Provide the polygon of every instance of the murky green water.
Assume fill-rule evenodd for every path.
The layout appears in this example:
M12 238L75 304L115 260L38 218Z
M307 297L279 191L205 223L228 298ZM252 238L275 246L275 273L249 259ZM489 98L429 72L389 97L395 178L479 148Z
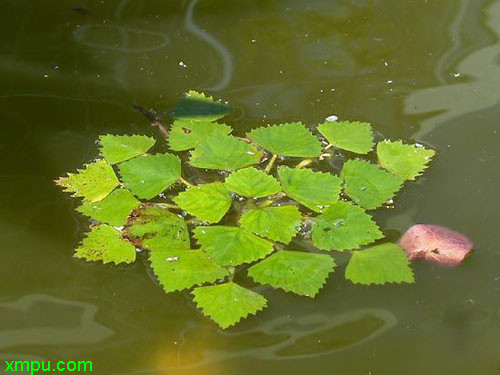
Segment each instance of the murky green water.
M63 1L3 0L0 5L0 124L0 239L0 361L5 359L92 360L96 374L336 374L349 375L436 374L479 375L500 374L500 253L498 244L500 196L500 1L454 0L196 1ZM182 93L192 88L228 99L238 109L229 122L240 134L257 125L295 119L314 125L333 113L345 119L369 120L384 136L425 143L438 150L438 156L426 176L407 187L397 200L397 208L378 214L378 221L393 239L413 223L437 223L466 233L476 244L476 252L458 269L445 269L426 264L416 264L417 284L364 288L345 282L341 271L334 275L317 299L311 300L260 287L272 304L265 312L223 333L194 309L188 295L165 296L141 261L131 267L113 267L85 263L71 257L87 222L73 211L74 201L54 187L52 180L96 156L95 136L105 133L154 133L145 118L130 108L133 103L163 111L173 105Z

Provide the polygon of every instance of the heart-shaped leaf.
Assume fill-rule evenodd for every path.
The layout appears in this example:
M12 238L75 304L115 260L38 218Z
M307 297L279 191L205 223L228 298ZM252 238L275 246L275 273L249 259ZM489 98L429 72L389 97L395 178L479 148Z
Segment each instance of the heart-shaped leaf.
M260 170L253 167L249 167L231 173L227 179L226 177L225 185L228 190L249 198L260 198L278 193L281 189L279 182L273 177Z
M338 200L342 182L340 178L329 173L315 172L309 169L303 169L291 168L282 166L278 168L278 173L284 192L291 198L316 212L320 212L327 207L334 203Z
M300 228L301 220L301 214L297 207L293 206L278 206L274 207L269 207L252 209L243 214L240 220L240 225L247 230L260 236L273 240L288 244L296 234Z
M385 140L377 144L377 154L380 165L389 171L407 180L414 180L426 169L428 164L436 152L422 147L417 147L417 145L410 145L404 144L400 141L392 142L388 140Z
M111 164L116 164L143 154L147 152L155 143L154 139L150 137L138 135L104 135L99 137L99 141L101 146L101 155Z
M280 288L288 292L292 292L296 294L310 297L314 297L319 291L325 283L329 273L333 272L335 265L333 258L324 254L317 254L294 251L287 251L283 250L277 252L264 260L249 268L248 274L257 282L261 284L268 284L275 288Z
M215 223L219 222L229 209L231 206L232 200L227 190L222 183L218 182L208 184L204 184L192 187L181 193L173 199L176 204L185 211L203 221L211 223Z
M89 261L102 261L104 264L109 263L121 264L119 263L131 263L135 261L136 253L135 247L130 243L121 239L121 232L106 224L102 224L97 226L92 227L90 231L83 240L81 244L76 250L74 256Z
M148 155L135 158L125 162L121 163L118 167L124 183L125 187L131 190L136 196L146 199L150 199L156 196L165 190L174 183L181 177L181 167L180 160L177 156L166 153L164 154Z
M244 288L232 282L213 286L199 287L193 290L194 301L202 311L204 315L208 316L219 325L223 329L230 327L249 315L253 315L262 310L267 306L267 302L264 297L248 289Z
M201 285L205 283L211 283L229 276L229 272L224 268L214 262L201 250L163 250L154 250L150 256L151 266L159 281L166 293L192 288L194 286Z
M340 201L335 203L314 219L315 223L312 229L312 236L313 244L320 249L327 250L335 250L339 251L357 249L362 245L366 245L384 237L377 225L367 213L363 209L348 202Z
M67 177L62 177L55 181L60 186L64 189L64 191L73 193L73 196L82 197L85 202L96 202L102 200L112 192L119 184L119 182L111 166L105 160L99 160L95 162L85 165L85 169L79 169L77 174L69 173Z
M367 209L374 209L391 199L402 186L404 180L398 176L380 169L379 167L366 161L356 160L350 160L345 163L341 172L341 176L344 181L344 189L347 195L356 203Z
M372 150L373 146L373 132L370 124L365 122L351 122L344 121L340 122L327 122L318 126L318 130L327 140L330 144L341 149L342 149L360 154L365 154Z
M296 122L257 128L248 133L246 136L266 150L276 155L300 157L318 157L321 153L321 145L317 138L300 122Z
M377 245L361 251L355 251L346 269L345 277L355 283L366 285L374 284L397 283L405 282L410 283L414 283L414 276L407 257L404 251L397 245L390 242L385 244Z
M244 229L239 227L221 226L206 226L208 227L199 226L194 229L194 235L204 251L208 253L211 258L219 264L225 266L235 266L246 263L250 263L264 257L273 251L273 244L270 242L252 234Z

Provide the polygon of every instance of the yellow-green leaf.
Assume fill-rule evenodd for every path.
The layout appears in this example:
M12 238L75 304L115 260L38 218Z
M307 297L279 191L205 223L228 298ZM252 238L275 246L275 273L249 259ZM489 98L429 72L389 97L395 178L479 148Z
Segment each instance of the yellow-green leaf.
M135 261L136 253L135 247L130 243L121 239L121 232L106 224L102 224L97 226L92 227L90 232L87 233L81 244L76 250L74 256L89 261L102 261L104 264L109 263L121 264L119 263L131 263Z
M209 317L219 325L223 329L227 328L237 323L244 318L251 314L253 315L262 310L267 306L267 301L263 296L232 282L213 286L198 287L193 290L194 301L204 314Z
M64 189L64 191L73 193L73 196L82 197L85 202L96 202L102 200L112 192L119 184L119 182L111 166L105 160L98 160L98 161L85 165L85 168L78 170L78 173L68 173L68 176L59 178L56 183Z
M355 283L366 285L374 284L397 283L405 282L410 283L414 283L414 275L409 263L407 256L403 249L397 245L392 243L380 244L361 251L355 251L346 269L345 277Z
M227 212L231 206L232 200L227 190L221 182L215 182L208 184L203 184L189 188L174 198L174 202L181 208L191 215L195 216L200 220L212 223L216 223L220 221Z
M288 292L292 292L296 294L310 297L314 297L319 291L325 283L328 276L334 269L335 263L332 257L324 254L316 254L297 251L289 251L283 250L275 253L269 257L249 268L248 273L255 281L261 284L268 284L275 288L280 288Z

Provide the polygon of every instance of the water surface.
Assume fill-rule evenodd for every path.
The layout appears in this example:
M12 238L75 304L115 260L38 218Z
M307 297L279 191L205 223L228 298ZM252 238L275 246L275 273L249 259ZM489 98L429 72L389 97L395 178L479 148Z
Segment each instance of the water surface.
M2 245L0 256L0 359L92 360L96 374L341 374L345 375L454 374L500 375L500 253L498 245L500 188L500 1L466 0L397 0L239 1L217 0L162 1L55 1L5 0L1 3L0 114L0 234ZM426 176L408 185L396 200L396 208L377 214L377 220L393 240L413 223L436 223L459 230L473 239L477 250L461 267L452 270L419 263L415 265L417 284L364 288L344 281L342 271L335 273L315 301L259 287L270 301L269 309L229 330L220 331L194 308L188 294L164 295L142 261L125 268L86 263L71 257L88 222L74 211L75 202L58 190L51 181L97 156L95 138L102 133L156 134L145 118L130 108L133 103L164 113L190 88L229 100L237 110L228 120L238 136L259 125L300 119L311 127L334 113L342 119L368 120L385 137L426 144L439 152Z

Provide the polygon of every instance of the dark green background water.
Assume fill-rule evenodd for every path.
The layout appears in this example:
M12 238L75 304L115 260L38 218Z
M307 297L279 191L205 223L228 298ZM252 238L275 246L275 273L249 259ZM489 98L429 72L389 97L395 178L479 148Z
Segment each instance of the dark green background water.
M500 1L454 0L193 1L119 1L3 0L0 4L0 241L0 359L93 360L96 374L340 374L344 375L457 374L500 375L500 252L498 247L500 196ZM345 282L341 270L334 275L317 299L312 300L261 288L271 302L268 310L223 333L193 307L188 294L165 296L141 261L131 267L113 267L86 263L71 257L85 229L86 220L72 211L76 203L54 186L52 180L96 157L95 137L106 132L155 134L144 117L130 109L133 102L161 112L169 109L187 89L197 89L231 101L237 112L229 121L239 135L258 125L296 119L315 125L334 113L344 119L369 120L385 137L425 143L439 151L430 169L420 181L408 185L396 201L396 208L379 214L378 222L393 237L415 223L436 223L459 230L472 238L477 249L465 263L454 270L416 263L417 284L365 288ZM76 6L85 7L89 12L71 10Z

